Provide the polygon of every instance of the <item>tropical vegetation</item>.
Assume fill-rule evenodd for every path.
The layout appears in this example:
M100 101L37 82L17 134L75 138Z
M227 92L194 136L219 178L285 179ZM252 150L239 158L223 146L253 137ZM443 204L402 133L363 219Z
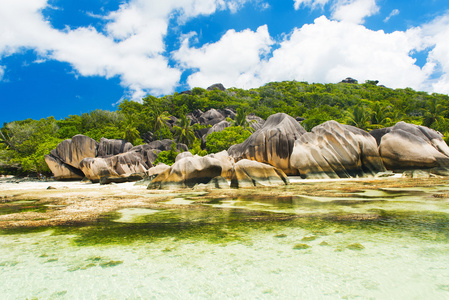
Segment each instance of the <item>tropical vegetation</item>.
M442 94L431 94L407 88L403 89L393 89L379 85L373 80L362 83L346 83L326 84L291 81L269 83L261 87L247 90L236 88L230 88L225 91L194 88L186 93L176 93L159 97L148 95L139 102L126 100L120 103L116 111L96 110L79 115L71 115L60 120L50 117L39 120L20 120L3 124L0 130L0 173L30 173L49 172L43 157L60 142L77 134L84 134L98 141L103 137L111 139L126 139L135 145L158 139L171 139L188 144L193 153L203 155L221 150L241 141L248 136L251 127L246 118L246 114L254 114L265 119L276 112L283 112L295 117L303 117L302 126L309 131L315 126L332 119L344 124L349 124L368 130L391 126L401 121L427 126L444 134L446 141L449 134L449 96ZM198 128L191 124L188 114L197 110L206 111L211 108L220 109L230 108L236 112L236 116L232 122L232 126L222 132L209 135L203 148L195 132Z

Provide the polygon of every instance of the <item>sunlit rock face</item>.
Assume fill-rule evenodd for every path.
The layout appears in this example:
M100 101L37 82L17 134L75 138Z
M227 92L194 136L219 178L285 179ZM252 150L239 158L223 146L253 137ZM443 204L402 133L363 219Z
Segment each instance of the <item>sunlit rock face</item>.
M247 159L269 164L281 170L288 175L298 175L297 169L291 167L290 159L295 141L307 132L295 119L284 113L278 113L269 117L264 124L262 128L253 133L246 141L240 144L230 147L228 151L230 156L236 160Z
M144 173L151 167L146 164L141 152L133 151L107 157L87 158L81 161L80 166L81 170L90 181L97 182L104 177L111 179L114 178L124 178L136 173Z
M251 160L244 159L237 162L234 167L231 179L231 187L235 188L239 188L261 186L271 186L288 185L288 180L287 175L281 170L274 167L270 165Z
M335 121L329 121L313 128L311 132L303 135L295 142L294 148L291 157L291 166L299 171L300 175L304 178L344 178L374 176L376 173L386 171L379 154L375 138L368 133L355 127L347 125L343 125Z
M89 157L96 157L97 152L98 142L91 138L83 135L75 135L72 139L68 139L58 144L57 148L51 151L50 155L58 158L65 163L75 168L79 168L79 164L84 158Z
M182 158L176 162L168 169L161 173L155 178L152 181L148 187L148 189L170 189L191 188L197 184L207 184L214 178L221 175L222 169L220 161L218 159L207 157L202 157L195 155L196 156Z
M45 160L50 169L53 173L55 177L56 180L78 180L83 179L84 175L80 170L62 162L59 158L57 158L51 155L45 155Z
M82 179L84 176L79 167L79 163L86 157L96 157L98 143L89 137L82 135L77 135L70 139L64 140L55 149L50 152L50 154L45 156L45 160L49 168L52 172L56 180Z
M235 162L233 158L229 156L228 152L225 150L218 153L212 154L210 154L205 157L208 157L213 158L219 160L222 168L222 171L221 176L226 179L230 180L232 176Z
M129 151L134 146L130 143L123 140L114 140L103 138L101 138L100 142L97 149L97 155L95 156L102 157L113 155L115 155Z
M395 171L400 171L414 169L430 169L434 168L435 172L442 171L449 169L449 148L442 138L440 133L424 126L420 126L403 122L399 122L395 126L380 130L375 130L370 133L379 141L379 152L384 163L387 169Z

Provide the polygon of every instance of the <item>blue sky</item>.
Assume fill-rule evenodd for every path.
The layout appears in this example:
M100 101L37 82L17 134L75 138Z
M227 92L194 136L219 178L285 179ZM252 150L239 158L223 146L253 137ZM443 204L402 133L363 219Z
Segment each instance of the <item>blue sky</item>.
M349 76L362 82L371 79L393 88L410 88L430 92L449 94L449 0L416 1L358 0L163 0L0 0L0 123L29 118L38 119L49 116L60 119L72 114L79 114L96 109L114 110L119 102L125 98L138 101L147 94L158 96L188 89L197 86L204 88L220 81L227 87L253 88L271 81L291 80L326 83L339 81Z

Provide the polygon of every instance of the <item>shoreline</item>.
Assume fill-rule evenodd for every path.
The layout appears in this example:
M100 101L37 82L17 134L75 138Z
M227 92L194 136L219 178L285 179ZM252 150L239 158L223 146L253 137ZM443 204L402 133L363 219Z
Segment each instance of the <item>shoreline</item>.
M210 201L214 199L236 199L240 197L295 197L299 196L314 197L350 198L359 193L369 190L395 189L440 187L448 191L441 197L449 199L449 180L442 178L418 179L408 179L394 176L385 178L361 178L308 180L291 178L291 185L279 187L264 187L233 189L195 189L173 190L147 190L146 185L136 185L132 182L103 185L96 183L88 183L77 181L24 181L17 183L0 181L0 229L17 228L30 228L74 225L79 226L92 224L105 214L128 208L169 209L178 208L201 209L203 201ZM195 199L189 204L167 200L183 198ZM50 185L54 189L47 189Z

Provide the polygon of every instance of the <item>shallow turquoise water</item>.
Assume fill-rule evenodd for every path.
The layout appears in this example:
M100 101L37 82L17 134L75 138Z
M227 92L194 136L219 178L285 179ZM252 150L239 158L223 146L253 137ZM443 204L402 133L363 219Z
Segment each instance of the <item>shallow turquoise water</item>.
M404 191L380 190L361 193L345 199L301 196L293 197L238 199L225 199L197 205L190 199L172 199L171 203L186 205L183 209L152 210L148 209L125 209L106 216L98 222L89 226L13 231L3 231L0 235L0 289L2 299L195 299L203 298L224 299L233 298L246 299L449 299L449 210L448 199L431 197L427 190L410 190Z

